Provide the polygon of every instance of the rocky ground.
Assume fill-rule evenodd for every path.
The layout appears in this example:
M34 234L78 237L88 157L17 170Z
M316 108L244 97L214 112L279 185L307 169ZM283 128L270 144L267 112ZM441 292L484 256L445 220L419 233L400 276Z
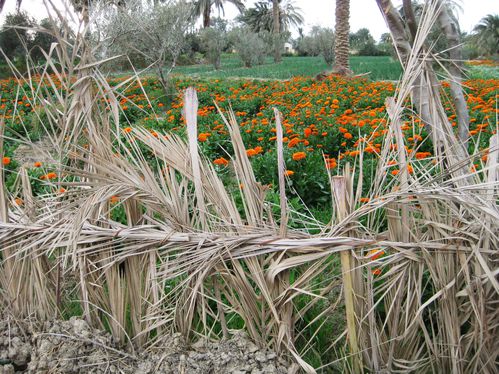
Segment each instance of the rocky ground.
M173 373L178 374L201 373L265 374L269 373L282 374L296 372L296 366L289 367L272 352L261 350L242 333L235 334L230 340L218 342L199 342L193 346L188 346L179 334L166 337L164 344L153 352L134 354L120 350L109 334L92 328L83 320L74 317L67 321L54 321L39 325L25 320L17 321L3 316L0 320L0 374L25 373L90 373L94 374L107 373L120 373L153 374Z

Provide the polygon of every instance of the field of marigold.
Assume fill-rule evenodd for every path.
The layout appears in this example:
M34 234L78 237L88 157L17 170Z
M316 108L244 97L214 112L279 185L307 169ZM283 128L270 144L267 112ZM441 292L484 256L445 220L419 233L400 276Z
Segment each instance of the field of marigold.
M182 90L189 86L197 87L199 101L198 120L200 145L205 156L212 160L221 173L230 173L230 157L232 149L227 130L217 110L215 103L225 112L231 107L238 120L249 157L253 163L257 178L264 184L276 185L277 179L275 148L275 132L273 108L277 107L283 116L286 173L289 178L290 193L300 196L306 204L318 206L330 203L328 169L333 174L346 162L353 163L362 148L365 152L364 163L368 171L375 165L386 132L387 118L384 102L386 98L395 95L396 86L393 82L373 81L363 78L344 79L339 77L332 77L321 82L306 78L295 78L285 81L239 80L175 80L177 95L166 97L158 81L150 77L123 85L125 78L110 80L111 85L123 84L121 100L121 125L125 133L135 126L145 126L158 136L170 132L185 135L185 124L182 114ZM488 139L496 131L497 101L499 93L499 80L468 80L464 84L471 117L469 147L477 147L486 154ZM7 136L18 134L37 138L33 111L44 110L30 99L31 88L25 84L23 93L17 89L17 82L12 79L0 81L1 111L6 116ZM417 117L408 112L403 115L407 151L419 162L432 162L432 148L426 138L425 129ZM3 166L9 170L17 168L13 144L7 144L3 157ZM456 116L448 91L448 83L442 83L442 96L448 98L447 115L453 126L456 126ZM41 180L49 179L50 167L33 166ZM399 171L395 162L386 173L396 175ZM48 91L54 93L64 87L49 87ZM36 118L44 118L39 112ZM474 167L481 167L479 161Z

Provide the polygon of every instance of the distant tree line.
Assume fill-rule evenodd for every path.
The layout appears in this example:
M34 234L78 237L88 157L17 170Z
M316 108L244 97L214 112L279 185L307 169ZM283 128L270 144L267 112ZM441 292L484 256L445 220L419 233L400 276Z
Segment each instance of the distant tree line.
M48 51L55 38L51 35L51 31L56 26L47 18L42 20L38 23L34 18L30 17L28 13L19 11L11 14L7 14L0 33L0 47L2 51L2 59L6 57L13 61L24 60L28 52L29 57L37 63L44 59L44 55L42 51Z
M122 69L132 64L139 67L154 67L166 88L169 74L178 64L210 63L218 70L221 66L221 54L236 52L246 67L264 63L265 56L273 56L275 62L279 62L282 54L290 54L304 56L322 56L331 67L335 64L335 43L337 39L336 31L325 27L315 26L305 35L302 26L304 19L300 9L290 0L260 0L247 9L243 0L178 0L145 2L141 0L122 0L120 1L96 1L78 2L81 6L75 7L85 21L92 23L91 40L102 47L98 51L102 57L117 54L126 56ZM45 59L42 50L48 51L55 40L50 31L57 27L47 19L38 22L26 13L18 11L7 15L1 28L0 39L1 57L6 57L20 67L27 56L37 63ZM464 58L474 58L479 56L498 57L499 21L498 15L487 15L469 36L461 33L461 39L464 43ZM348 34L349 54L365 56L395 55L391 36L386 32L377 42L366 27ZM224 4L233 4L241 13L232 24L213 15L213 10L218 9L218 14L223 16ZM439 30L435 29L428 43L441 44L440 50L446 50L446 41ZM196 19L202 19L202 27L198 29L194 27ZM297 27L298 37L293 39L290 31ZM420 8L415 4L414 11L416 20ZM399 9L400 17L405 18L404 9Z

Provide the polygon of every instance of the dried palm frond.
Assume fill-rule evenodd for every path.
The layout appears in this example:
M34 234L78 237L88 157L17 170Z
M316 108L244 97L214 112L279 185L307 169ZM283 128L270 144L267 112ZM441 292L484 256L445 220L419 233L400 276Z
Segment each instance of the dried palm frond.
M266 188L256 179L233 111L219 112L230 133L234 154L231 163L239 191L225 185L210 162L198 151L195 89L186 90L185 109L189 140L137 127L129 133L121 132L118 88L110 86L90 55L83 33L68 39L69 27L49 52L39 79L18 77L31 92L34 106L42 103L46 115L43 130L53 149L50 156L58 178L47 181L47 193L35 197L30 189L30 178L23 168L19 173L23 206L14 205L14 195L6 191L0 169L0 296L3 309L28 316L38 305L37 315L41 320L65 311L67 302L77 299L84 317L94 325L109 329L115 338L131 347L160 347L163 333L179 331L191 339L228 337L232 325L245 329L254 341L296 361L307 373L315 370L302 358L315 350L314 340L334 314L340 314L343 331L331 342L331 350L342 351L337 343L346 339L344 366L350 371L429 372L494 372L498 319L497 308L498 188L498 136L492 136L487 163L482 174L469 172L472 158L464 153L444 115L436 86L430 87L426 102L435 146L435 165L422 165L405 149L399 120L416 78L434 83L422 41L435 18L427 8L414 44L422 46L410 56L396 98L387 100L389 126L368 204L357 205L363 181L361 164L353 169L346 165L341 176L331 177L334 214L317 236L285 224L293 213L286 202L280 113L276 113L280 207L276 215L265 198ZM388 161L397 159L401 172L394 178L386 174ZM69 283L75 283L78 295L71 300L65 299ZM239 194L243 204L239 211L234 194ZM118 210L123 212L122 220L114 219ZM0 133L0 155L4 137ZM373 253L385 254L375 260ZM345 317L341 308L344 297Z

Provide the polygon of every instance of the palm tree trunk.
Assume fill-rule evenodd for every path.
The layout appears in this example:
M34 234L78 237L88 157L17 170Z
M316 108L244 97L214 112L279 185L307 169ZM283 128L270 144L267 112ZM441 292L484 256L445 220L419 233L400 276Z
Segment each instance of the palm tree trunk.
M333 71L338 74L347 75L351 73L349 66L349 28L350 0L336 0L336 10L335 15L336 19L335 32L335 45L334 49L335 53L335 65Z
M203 26L204 28L208 28L210 26L211 20L211 3L205 7L203 11Z
M411 39L406 31L400 14L392 4L391 0L376 0L381 11L385 18L387 25L390 30L398 57L403 67L406 64L412 51ZM420 115L422 121L428 134L431 135L432 130L430 123L431 113L430 115L428 98L429 92L429 83L422 74L414 79L414 88L411 95L413 103Z
M277 63L281 62L282 58L281 53L280 27L279 1L279 0L273 0L273 28L274 50L274 62Z

